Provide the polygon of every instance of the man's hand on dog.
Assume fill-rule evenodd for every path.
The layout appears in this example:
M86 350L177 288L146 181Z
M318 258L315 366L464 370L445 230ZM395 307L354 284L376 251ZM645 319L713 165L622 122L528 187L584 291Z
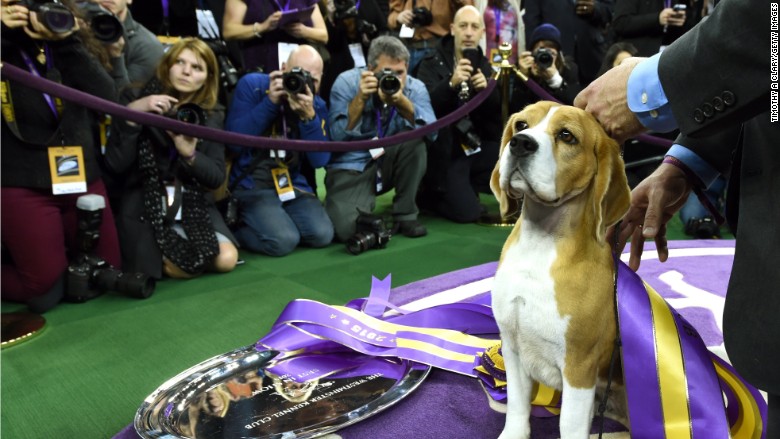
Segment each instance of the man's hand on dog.
M595 80L577 95L574 101L574 106L584 109L595 116L611 137L621 143L628 139L646 131L646 129L629 108L627 102L627 89L626 85L629 77L635 66L645 58L627 58L618 66L611 69Z
M667 229L666 224L685 203L692 188L684 172L676 166L663 164L633 189L631 197L631 205L622 222L619 233L619 251L621 252L630 236L631 244L629 267L635 271L639 268L645 240L653 240L656 245L659 260L664 263L668 257L668 251L666 233Z

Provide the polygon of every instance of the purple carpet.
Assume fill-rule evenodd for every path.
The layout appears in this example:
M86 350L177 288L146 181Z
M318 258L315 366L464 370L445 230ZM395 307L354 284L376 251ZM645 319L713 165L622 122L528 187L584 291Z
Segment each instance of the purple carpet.
M501 433L505 416L490 409L485 395L476 379L435 369L417 390L394 407L327 437L347 439L386 439L407 438L456 439L495 438ZM667 263L659 263L651 245L646 249L639 274L698 330L710 350L725 358L722 334L722 310L734 252L734 240L708 240L704 241L670 241L670 253ZM427 279L393 289L390 298L394 304L424 306L420 299L430 298L441 292L455 300L467 300L488 292L489 278L495 273L496 263L488 263ZM532 419L532 438L558 438L558 417ZM117 434L114 439L139 439L131 424ZM625 431L621 425L607 419L604 431L609 432Z

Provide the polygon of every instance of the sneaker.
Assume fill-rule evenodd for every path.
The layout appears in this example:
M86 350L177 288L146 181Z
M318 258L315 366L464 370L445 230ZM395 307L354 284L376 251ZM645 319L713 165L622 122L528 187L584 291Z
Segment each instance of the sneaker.
M420 223L416 220L411 220L407 221L398 221L394 222L392 231L392 235L397 235L399 232L405 236L413 238L420 237L427 235L427 229Z

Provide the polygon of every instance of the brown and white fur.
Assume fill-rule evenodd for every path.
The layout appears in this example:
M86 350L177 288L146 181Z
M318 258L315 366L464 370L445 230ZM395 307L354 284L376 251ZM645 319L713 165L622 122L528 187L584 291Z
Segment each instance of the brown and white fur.
M614 262L610 243L606 239L606 229L617 222L629 208L630 193L618 144L608 136L594 118L582 110L549 102L540 102L529 106L509 119L503 134L499 160L493 172L491 186L504 214L518 198L523 200L521 215L503 248L492 291L492 306L500 331L507 378L508 397L506 423L500 439L525 439L530 437L530 399L534 380L562 391L560 429L561 439L588 438L593 415L597 387L607 376L615 332L613 297ZM622 380L619 376L615 385L619 389Z

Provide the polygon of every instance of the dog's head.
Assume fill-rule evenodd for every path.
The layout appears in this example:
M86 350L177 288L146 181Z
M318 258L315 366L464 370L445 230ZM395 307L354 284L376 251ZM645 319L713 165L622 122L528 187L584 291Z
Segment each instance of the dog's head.
M630 193L618 143L610 138L592 115L578 108L542 101L525 107L522 111L511 116L504 130L498 162L494 169L490 185L500 204L501 212L504 216L518 207L518 199L524 197L538 203L550 206L559 206L585 192L593 203L596 237L601 242L604 238L606 228L614 224L625 214L630 202Z

